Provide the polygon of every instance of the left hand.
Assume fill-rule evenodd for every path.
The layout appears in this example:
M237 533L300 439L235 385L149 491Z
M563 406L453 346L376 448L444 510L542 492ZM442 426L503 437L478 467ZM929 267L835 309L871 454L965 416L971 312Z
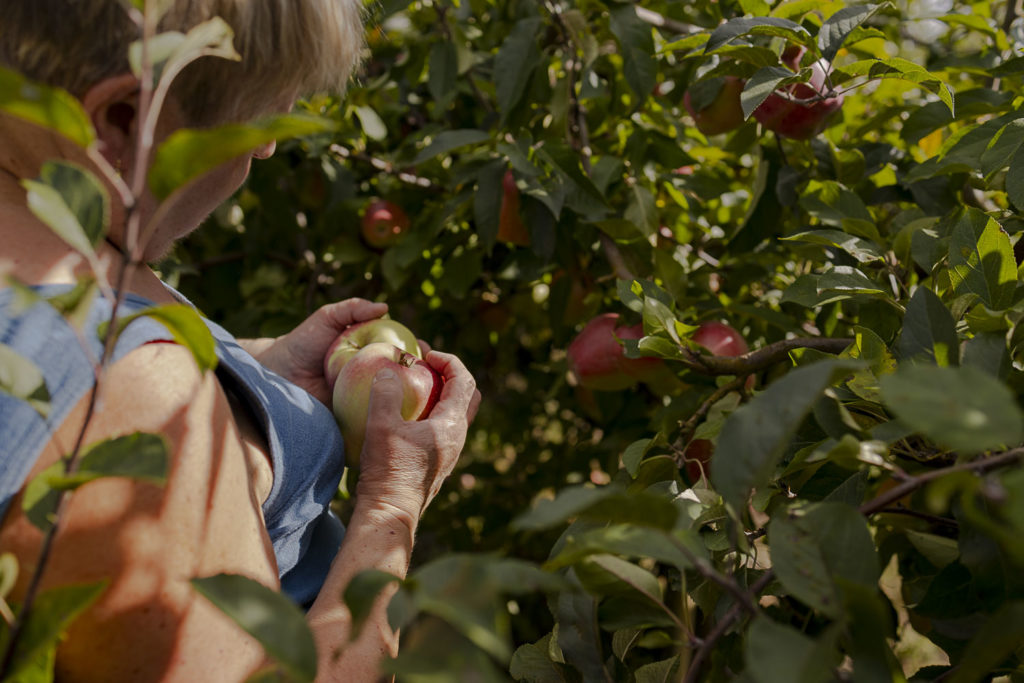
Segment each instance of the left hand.
M327 351L343 329L352 324L382 317L388 310L387 304L371 302L363 299L355 298L322 306L292 331L275 339L246 340L240 342L262 365L302 388L329 407L332 399L331 391L324 376L324 362Z

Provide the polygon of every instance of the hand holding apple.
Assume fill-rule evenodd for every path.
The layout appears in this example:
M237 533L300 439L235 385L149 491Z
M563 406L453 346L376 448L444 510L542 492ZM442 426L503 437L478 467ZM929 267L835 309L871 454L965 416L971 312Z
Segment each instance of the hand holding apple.
M405 420L401 414L405 391L399 372L377 373L372 384L364 445L360 454L356 502L373 510L400 511L413 523L440 489L444 479L452 472L464 445L468 426L476 413L481 399L473 378L457 356L430 350L422 361L439 374L443 382L440 398L424 420Z
M370 402L371 389L379 372L388 371L398 377L402 384L401 417L405 420L421 420L426 418L439 399L444 382L440 374L423 360L388 343L374 342L361 348L341 367L336 379L333 392L333 412L339 424L346 445L348 466L358 467L365 439Z

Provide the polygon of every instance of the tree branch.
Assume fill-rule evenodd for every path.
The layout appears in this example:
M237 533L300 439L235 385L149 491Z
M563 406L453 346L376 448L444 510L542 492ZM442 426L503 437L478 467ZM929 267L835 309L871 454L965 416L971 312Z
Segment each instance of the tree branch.
M720 639L728 632L744 610L744 605L736 602L716 624L713 630L703 640L694 655L682 683L696 683L702 666L708 655ZM746 592L749 596L755 596L765 589L774 578L774 571L769 568Z
M901 498L934 480L953 473L962 472L973 472L981 474L1017 463L1024 457L1024 447L1018 448L993 456L930 471L914 477L907 481L892 488L860 507L860 512L867 517L883 510Z
M790 351L802 348L807 348L833 354L837 354L846 349L854 340L850 338L826 338L805 337L782 340L749 353L733 357L724 357L698 353L686 347L680 347L685 357L678 360L694 372L710 375L747 375L759 371L777 363L787 357Z

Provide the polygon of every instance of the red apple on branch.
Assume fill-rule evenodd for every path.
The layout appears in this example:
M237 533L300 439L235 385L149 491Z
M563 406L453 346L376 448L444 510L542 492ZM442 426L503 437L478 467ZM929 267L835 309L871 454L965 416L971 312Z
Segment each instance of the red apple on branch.
M418 358L422 356L417 338L409 329L397 321L382 318L353 324L345 328L329 348L324 360L324 374L329 386L333 385L342 367L363 348L372 343L382 342L390 344Z
M717 94L705 106L698 108L704 98L692 95L693 89L687 91L684 96L683 103L699 130L706 135L716 135L730 131L742 125L745 119L743 114L740 97L745 85L745 80L732 76L727 76L702 82L699 87L708 89L718 86Z
M529 246L531 242L530 234L523 223L520 210L520 192L517 186L514 174L509 170L503 175L503 197L500 211L499 226L497 237L499 241L512 243L521 246Z
M426 362L388 343L376 342L363 347L341 368L334 386L332 404L346 447L346 461L349 467L357 467L365 440L371 388L378 372L384 369L392 369L403 385L402 417L407 420L418 420L425 419L439 399L444 383L442 376Z
M637 381L651 379L666 372L663 360L656 358L626 358L620 339L641 339L644 335L642 325L619 326L619 314L607 313L591 319L569 346L567 351L569 366L579 385L589 389L605 391L615 391L634 386Z
M713 356L733 357L745 354L749 351L749 347L739 332L729 325L716 321L710 321L700 325L695 333L691 336L692 341L708 350Z
M387 247L397 242L408 232L411 223L407 215L402 208L392 202L385 200L376 200L369 203L364 210L361 220L361 231L363 238L368 245L378 249Z
M811 76L808 82L785 86L770 95L752 114L766 129L774 131L779 136L797 140L808 140L824 130L829 116L842 107L844 96L840 94L830 94L827 83L828 63L822 59L811 64ZM799 63L806 49L799 46L791 46L782 53L781 61L795 71L799 71Z

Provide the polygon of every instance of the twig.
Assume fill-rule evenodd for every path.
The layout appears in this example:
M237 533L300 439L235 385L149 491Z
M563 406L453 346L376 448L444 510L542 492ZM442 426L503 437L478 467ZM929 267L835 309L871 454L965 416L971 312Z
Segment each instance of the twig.
M697 423L705 417L713 405L730 393L741 389L745 383L748 375L744 374L716 389L694 412L681 426L680 436L675 440L675 447L680 450L684 444L688 443L696 429Z
M737 603L732 606L715 626L713 630L703 639L694 656L686 673L683 683L696 683L702 666L709 653L717 643L728 631L732 626L735 620L739 618L744 609L741 603ZM774 578L774 571L769 569L748 589L747 593L752 596L760 594Z
M339 160L355 159L369 164L378 170L394 176L403 182L437 192L443 191L444 188L421 176L398 169L390 162L365 153L349 149L339 144L335 143L330 145L329 149Z
M849 338L828 338L803 337L778 341L753 352L733 357L724 357L698 353L686 347L680 347L685 357L678 360L692 371L709 375L746 375L757 372L783 360L794 349L807 348L833 354L837 354L846 349L854 340Z
M470 66L466 72L465 77L476 98L481 105L489 114L493 114L495 111L490 101L485 97L478 87L474 78L474 67ZM454 44L454 37L447 22L448 6L443 3L437 3L437 12L440 26L445 38L449 43Z
M974 472L980 474L1006 466L1015 464L1024 457L1024 447L1005 452L1001 454L964 463L954 465L924 473L892 488L867 503L863 504L859 509L863 515L869 516L883 510L901 498L934 480L953 473L962 472Z
M959 524L956 520L897 506L898 507L887 507L878 511L879 514L893 514L909 516L926 521L933 524L946 526L954 528L959 528Z

